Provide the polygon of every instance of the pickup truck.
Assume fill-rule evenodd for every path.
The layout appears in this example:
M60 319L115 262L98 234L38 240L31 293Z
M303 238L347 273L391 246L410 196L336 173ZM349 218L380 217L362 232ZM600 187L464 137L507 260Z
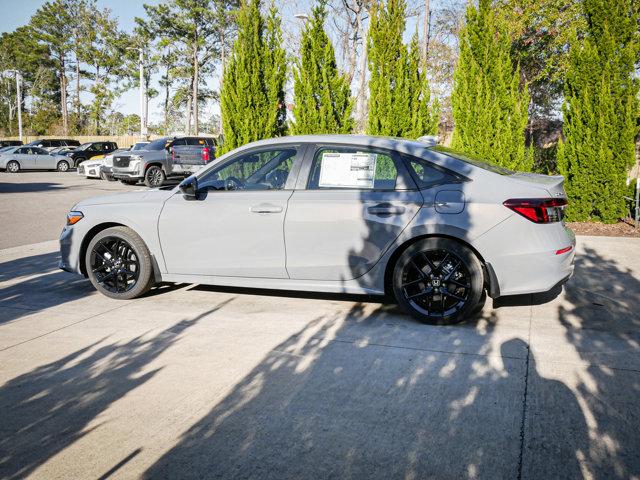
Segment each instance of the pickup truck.
M213 138L207 137L166 137L153 141L140 150L133 152L122 152L113 155L113 177L125 183L134 184L140 181L144 181L145 185L152 188L160 187L167 178L184 178L190 175L215 158L215 142Z

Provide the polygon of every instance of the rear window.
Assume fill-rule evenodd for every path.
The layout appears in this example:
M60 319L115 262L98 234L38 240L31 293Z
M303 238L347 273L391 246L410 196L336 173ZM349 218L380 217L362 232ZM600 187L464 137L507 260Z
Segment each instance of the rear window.
M460 152L445 146L436 146L431 148L434 151L447 155L474 166L494 173L506 176L515 174L516 172L503 167L486 162L472 155Z
M153 141L146 146L145 150L157 151L162 150L166 147L167 143L170 142L170 139L164 138Z

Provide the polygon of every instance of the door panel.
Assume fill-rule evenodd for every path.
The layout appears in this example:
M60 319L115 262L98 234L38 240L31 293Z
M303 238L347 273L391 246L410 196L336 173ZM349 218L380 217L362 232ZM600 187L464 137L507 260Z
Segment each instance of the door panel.
M244 277L287 278L285 266L285 249L283 225L288 200L293 192L285 190L240 191L211 191L201 200L185 200L181 193L177 193L166 202L159 219L159 236L168 272L175 274L187 274Z
M24 148L17 151L20 152L14 155L15 159L19 162L22 169L36 169L36 155L31 154L32 150L29 148Z
M45 150L39 151L41 150L35 150L34 155L36 167L38 169L56 169L55 161L55 157L51 155Z
M391 244L415 216L423 202L422 195L417 191L300 190L294 192L289 202L285 223L285 233L287 253L287 271L292 279L335 280L346 280L359 277L372 268Z

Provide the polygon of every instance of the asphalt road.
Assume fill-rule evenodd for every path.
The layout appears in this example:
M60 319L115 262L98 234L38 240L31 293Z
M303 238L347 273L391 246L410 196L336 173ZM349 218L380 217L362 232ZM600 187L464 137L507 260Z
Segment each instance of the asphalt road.
M23 245L0 251L0 478L254 478L258 479L317 478L456 478L640 478L640 240L579 236L575 275L557 297L520 297L487 303L480 316L454 327L424 326L390 306L368 298L214 288L189 285L165 286L136 301L120 302L101 296L82 278L57 270L57 242L24 244L26 236L11 242ZM46 225L81 197L97 193L72 174L46 174L66 192L39 187L33 191L8 193L2 183L2 205L28 204L32 217L4 207L2 221L18 232L38 232L31 224Z
M58 238L64 225L67 212L79 201L89 197L108 194L114 192L146 188L142 185L134 186L94 179L87 179L74 171L65 172L22 172L15 174L0 172L0 225L4 225L0 232L0 249L35 243Z

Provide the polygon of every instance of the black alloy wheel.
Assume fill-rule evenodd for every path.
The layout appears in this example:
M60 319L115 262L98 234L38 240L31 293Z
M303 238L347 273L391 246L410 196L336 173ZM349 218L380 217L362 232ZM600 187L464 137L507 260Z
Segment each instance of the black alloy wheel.
M481 264L471 250L453 240L442 238L431 238L416 243L408 248L400 257L394 270L394 292L399 305L424 323L447 324L456 323L470 316L479 302L483 291L483 278Z
M121 299L130 299L142 295L151 288L153 281L151 257L147 247L139 236L132 230L126 227L112 227L98 233L89 243L86 254L85 261L88 276L94 287L102 293L112 298Z
M146 171L144 179L145 185L150 188L157 188L162 186L166 177L162 168L154 165L149 167Z

